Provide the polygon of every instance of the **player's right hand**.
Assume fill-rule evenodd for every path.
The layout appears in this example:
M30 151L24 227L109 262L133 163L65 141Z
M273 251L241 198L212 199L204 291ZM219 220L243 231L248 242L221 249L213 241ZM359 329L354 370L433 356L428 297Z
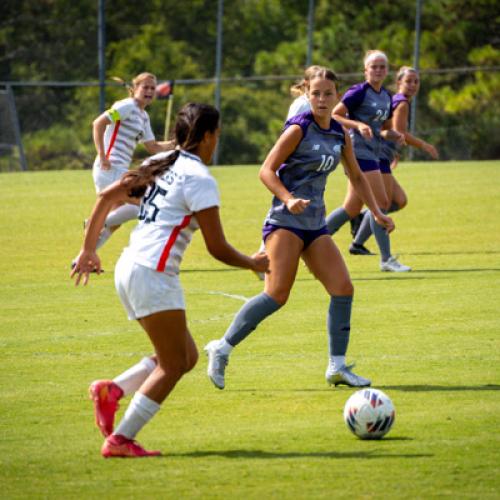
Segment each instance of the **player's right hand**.
M302 213L307 207L310 204L311 200L304 199L291 197L287 200L285 204L290 213L291 213L295 215Z
M107 158L103 158L101 159L100 160L100 168L103 170L110 170L111 168L111 164L109 159Z
M88 282L90 273L95 273L99 274L102 272L101 267L101 263L99 258L97 254L93 252L82 250L78 256L75 261L75 265L71 271L70 278L73 278L76 274L75 286L79 285L79 284L83 276L83 285L86 285Z
M267 271L269 267L269 259L266 253L264 252L257 252L250 257L253 261L254 266L253 264L252 270L258 273L263 273Z

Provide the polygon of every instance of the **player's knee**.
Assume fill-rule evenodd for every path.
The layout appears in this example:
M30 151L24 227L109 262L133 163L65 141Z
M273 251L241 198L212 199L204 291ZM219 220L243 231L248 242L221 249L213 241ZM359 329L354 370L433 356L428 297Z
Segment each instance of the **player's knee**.
M354 288L351 281L349 277L338 281L331 286L327 288L328 293L333 296L352 296L354 292Z
M347 279L339 283L338 291L337 295L348 296L352 296L354 293L354 288L352 283L350 279Z
M266 292L269 296L277 302L281 306L285 305L289 297L290 291L291 290L285 289L277 289L279 290L274 290L271 292Z
M197 360L197 356L194 358L186 354L184 355L169 359L168 362L163 365L159 365L156 370L156 376L159 383L166 386L171 384L172 381L177 382L181 377L195 366Z
M407 193L401 193L401 194L398 199L397 202L400 210L404 208L408 203L408 198L406 194Z
M186 364L185 366L185 370L184 374L190 371L195 367L197 363L199 358L199 354L197 349L194 346L193 349L189 350L187 354Z
M343 207L351 219L355 217L361 212L362 206L362 205L355 203L348 203L343 206Z
M386 197L381 197L379 200L379 206L381 210L388 211L390 207L390 202L388 198Z

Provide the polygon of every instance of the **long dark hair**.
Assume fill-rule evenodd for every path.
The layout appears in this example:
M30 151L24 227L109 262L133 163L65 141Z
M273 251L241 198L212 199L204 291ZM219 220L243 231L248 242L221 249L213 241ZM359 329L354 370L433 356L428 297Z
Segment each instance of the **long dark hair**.
M167 157L160 159L147 161L140 166L138 170L127 172L122 178L122 183L128 190L129 196L139 198L143 196L148 186L152 184L157 176L160 176L172 166L179 156L181 150L192 152L196 151L206 132L215 132L219 126L219 113L216 108L208 104L192 103L186 103L177 114L174 132L174 150Z

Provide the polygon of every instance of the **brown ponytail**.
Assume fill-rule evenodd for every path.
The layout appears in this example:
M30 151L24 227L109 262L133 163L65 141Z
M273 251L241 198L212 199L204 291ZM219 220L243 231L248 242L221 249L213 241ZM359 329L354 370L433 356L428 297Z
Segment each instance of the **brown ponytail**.
M177 115L174 132L175 142L174 144L175 148L169 155L160 159L148 160L142 164L138 170L127 172L122 178L122 183L127 189L130 197L139 198L143 196L149 186L153 184L156 178L166 172L175 162L178 158L182 150L195 153L206 132L215 132L219 126L219 112L211 105L195 103L188 103L181 108Z

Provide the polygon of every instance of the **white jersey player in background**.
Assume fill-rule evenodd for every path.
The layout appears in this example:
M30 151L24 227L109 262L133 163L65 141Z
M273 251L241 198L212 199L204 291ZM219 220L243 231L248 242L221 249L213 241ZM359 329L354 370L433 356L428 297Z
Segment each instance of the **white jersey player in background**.
M144 72L138 75L132 80L132 84L129 88L130 97L115 102L110 108L95 119L93 123L93 138L97 153L93 166L93 177L96 190L98 194L129 170L134 152L138 143L142 143L150 154L154 154L171 148L170 142L162 142L156 141L151 126L149 116L145 109L154 100L157 81L156 76L151 73ZM106 220L96 247L100 248L120 225L130 220L137 218L139 207L134 203L120 203L113 207Z
M129 246L125 249L116 266L115 277L116 288L130 319L137 319L150 338L156 354L146 358L113 380L98 380L91 385L90 394L94 402L96 423L106 438L101 452L104 457L137 457L158 455L160 453L147 451L134 441L136 434L155 414L181 377L195 366L198 356L196 345L187 327L184 298L178 275L180 262L194 231L200 227L209 253L226 264L262 272L268 269L268 257L262 252L250 257L239 252L226 241L219 215L220 200L216 182L206 166L210 161L218 141L219 129L219 112L211 106L191 103L184 106L178 114L175 127L176 149L150 158L136 171L131 171L100 193L87 227L83 246L70 277L76 276L76 285L82 280L87 283L90 272L101 270L100 260L96 253L97 240L109 210L117 204L141 200L139 223L132 233ZM119 398L135 393L118 427L113 429Z

